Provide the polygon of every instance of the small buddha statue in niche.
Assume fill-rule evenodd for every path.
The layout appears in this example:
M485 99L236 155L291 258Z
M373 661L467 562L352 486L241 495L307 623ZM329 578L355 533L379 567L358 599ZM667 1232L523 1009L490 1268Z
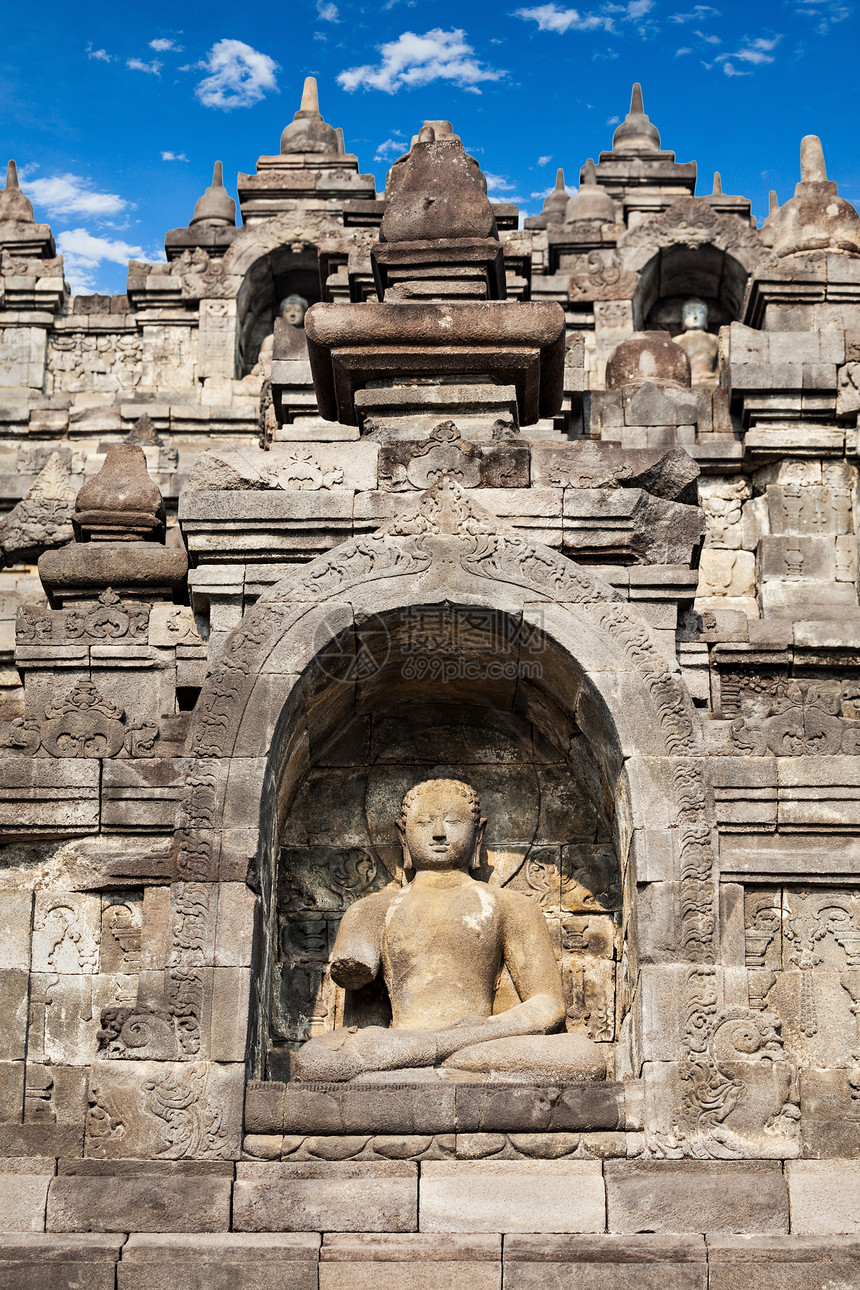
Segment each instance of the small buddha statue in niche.
M676 344L685 350L690 361L692 385L701 385L712 386L717 384L718 342L716 337L707 330L708 322L708 307L702 300L690 299L684 303L682 310L682 333L674 338Z
M305 315L309 307L308 300L297 294L293 294L280 301L278 316L284 323L296 332L295 341L296 357L305 357L306 345L303 328ZM275 329L262 340L255 370L261 371L265 379L271 377Z
M400 1078L412 1078L423 1069L426 1078L486 1077L562 1081L605 1078L605 1057L585 1034L558 1032L566 1019L562 983L544 914L530 897L475 879L486 822L481 816L478 795L472 786L458 780L436 779L420 782L405 795L397 822L407 882L361 898L344 913L331 956L331 978L346 989L362 988L381 975L390 996L392 1026L345 1027L309 1040L295 1055L294 1076L301 1080L351 1080L377 1072L401 1072ZM506 967L520 1002L496 1012L496 989Z

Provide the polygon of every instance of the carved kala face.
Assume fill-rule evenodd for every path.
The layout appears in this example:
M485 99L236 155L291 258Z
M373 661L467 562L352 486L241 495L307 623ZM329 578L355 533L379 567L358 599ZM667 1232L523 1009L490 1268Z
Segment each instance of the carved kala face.
M408 859L415 870L431 870L438 871L466 869L476 864L484 822L476 823L468 800L455 790L446 786L443 781L428 781L412 801L397 825L404 848L404 859Z

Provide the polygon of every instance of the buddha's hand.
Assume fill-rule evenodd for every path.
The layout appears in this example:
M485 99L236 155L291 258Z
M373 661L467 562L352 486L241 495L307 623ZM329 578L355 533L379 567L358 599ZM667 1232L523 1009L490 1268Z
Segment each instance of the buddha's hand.
M295 1054L294 1072L296 1079L344 1081L363 1073L402 1068L430 1067L434 1065L437 1057L437 1047L433 1033L372 1027L361 1028L351 1027L337 1030L311 1039Z

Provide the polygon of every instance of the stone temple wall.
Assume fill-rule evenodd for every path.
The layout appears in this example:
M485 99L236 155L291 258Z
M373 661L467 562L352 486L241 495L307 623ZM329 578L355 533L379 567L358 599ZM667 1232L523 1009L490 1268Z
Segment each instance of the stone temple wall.
M166 264L131 263L126 296L70 298L54 243L10 173L0 197L0 1252L0 1288L162 1290L543 1286L860 1287L860 626L857 481L860 396L860 218L827 177L818 139L803 139L798 190L758 228L745 197L696 193L696 168L663 149L637 89L610 148L520 228L516 208L488 202L483 177L447 121L426 123L380 193L321 115L311 82L279 149L237 180L241 227L218 166L188 225L165 235ZM504 941L484 1033L533 996L521 984L548 935L562 1002L556 1019L500 1038L491 1058L455 1044L427 1058L384 1059L399 989L388 960L364 984L343 985L334 941L366 911L415 890L397 821L406 790L428 778L472 784L487 824L471 869L486 908L524 910L541 931ZM410 947L442 994L452 954L465 980L476 964L430 922ZM350 1077L307 1063L333 1043L365 1056Z

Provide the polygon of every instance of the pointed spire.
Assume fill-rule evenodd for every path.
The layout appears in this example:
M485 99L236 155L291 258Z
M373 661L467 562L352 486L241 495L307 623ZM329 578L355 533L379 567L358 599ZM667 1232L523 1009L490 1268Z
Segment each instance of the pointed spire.
M612 150L623 152L641 152L658 151L660 147L660 134L644 112L641 86L637 81L632 88L630 109L624 121L616 128L613 138Z
M333 127L326 123L320 113L317 80L309 75L305 80L299 109L294 115L293 122L284 129L280 143L281 154L298 153L313 153L336 154L342 151L342 143Z
M10 159L8 163L6 185L5 189L0 192L0 221L7 221L35 223L33 205L19 187L16 162Z
M319 115L319 105L318 88L316 78L309 76L305 78L300 107L301 112L315 115Z
M547 220L545 225L561 225L565 220L570 199L566 190L563 169L558 168L555 185L544 201L541 214Z
M776 190L769 190L769 203L768 218L774 215L779 209L779 203Z
M719 171L715 171L714 174L712 196L717 196L722 195L722 191L721 176Z
M839 195L837 183L828 179L821 142L817 136L807 135L801 140L800 151L801 178L795 189L794 196L781 205L772 220L773 250L778 257L816 250L836 250L860 257L860 218L854 207Z
M827 182L827 176L823 150L820 138L814 135L807 135L801 139L800 155L801 182Z
M597 171L593 159L589 158L580 171L580 188L569 199L566 217L566 222L591 221L601 223L614 223L616 218L615 205L608 192L598 184Z
M230 197L223 185L223 169L221 160L214 162L212 182L196 203L190 226L203 223L212 226L236 226L236 205L234 199Z

